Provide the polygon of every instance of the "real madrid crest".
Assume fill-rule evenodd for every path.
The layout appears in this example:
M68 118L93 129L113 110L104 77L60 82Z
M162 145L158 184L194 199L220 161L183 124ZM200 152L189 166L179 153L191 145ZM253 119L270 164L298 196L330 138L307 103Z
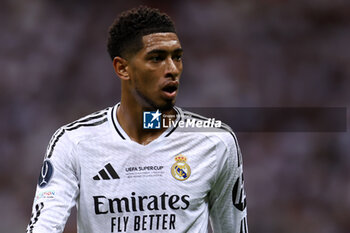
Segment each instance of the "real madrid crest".
M180 154L175 157L175 161L177 161L172 165L171 170L171 172L173 177L178 180L183 181L189 178L191 174L191 170L190 166L186 163L187 159L185 155Z

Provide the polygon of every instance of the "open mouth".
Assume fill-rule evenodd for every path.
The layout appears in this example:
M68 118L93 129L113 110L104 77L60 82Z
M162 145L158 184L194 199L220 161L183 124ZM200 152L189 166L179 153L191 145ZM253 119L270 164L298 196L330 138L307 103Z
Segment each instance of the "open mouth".
M168 93L172 93L177 90L178 86L177 88L177 85L168 85L166 86L162 89L163 91Z
M161 89L163 93L163 96L168 99L174 99L176 96L178 88L179 83L177 81L173 81L168 83Z

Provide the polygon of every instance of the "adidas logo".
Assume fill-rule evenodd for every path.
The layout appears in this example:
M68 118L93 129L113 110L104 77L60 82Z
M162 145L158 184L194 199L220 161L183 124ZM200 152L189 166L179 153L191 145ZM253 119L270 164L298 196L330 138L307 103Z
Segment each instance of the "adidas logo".
M117 173L114 169L110 163L108 163L108 164L104 166L104 168L99 171L99 175L94 176L93 179L94 180L101 180L101 177L104 180L116 179L120 179L120 178Z

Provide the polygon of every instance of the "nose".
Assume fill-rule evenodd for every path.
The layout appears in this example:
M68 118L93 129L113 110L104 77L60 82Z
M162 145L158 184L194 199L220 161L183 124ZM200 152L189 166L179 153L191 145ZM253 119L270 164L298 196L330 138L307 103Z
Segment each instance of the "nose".
M182 65L181 61L174 61L171 57L166 60L166 70L165 77L168 77L174 79L180 75L182 69Z

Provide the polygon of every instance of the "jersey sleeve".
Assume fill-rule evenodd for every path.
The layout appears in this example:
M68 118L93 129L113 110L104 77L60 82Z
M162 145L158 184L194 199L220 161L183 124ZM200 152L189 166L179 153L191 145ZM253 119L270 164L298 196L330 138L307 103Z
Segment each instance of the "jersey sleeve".
M43 164L40 172L33 205L31 218L27 228L27 233L58 233L63 232L65 224L70 214L71 208L76 204L76 200L79 190L79 184L77 176L77 162L75 159L73 154L74 148L72 141L68 138L64 128L60 128L53 136L49 144Z
M218 155L217 158L217 171L218 171L216 180L209 195L209 207L211 223L214 233L248 233L247 222L246 196L244 191L243 170L243 165L241 153L235 135L232 134L229 143L222 144L217 151Z

